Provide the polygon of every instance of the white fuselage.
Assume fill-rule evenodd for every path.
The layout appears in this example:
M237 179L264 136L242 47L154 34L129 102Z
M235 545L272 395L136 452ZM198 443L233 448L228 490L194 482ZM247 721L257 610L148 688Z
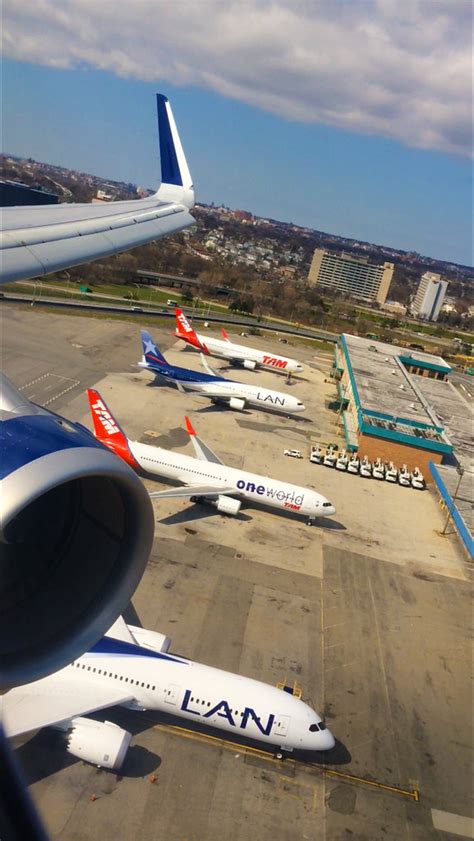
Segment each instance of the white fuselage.
M147 647L131 645L106 637L90 651L56 675L68 685L76 683L78 698L83 685L102 687L106 684L130 694L132 700L123 705L135 709L144 709L168 713L195 722L208 725L246 738L255 739L287 749L330 750L336 741L324 724L320 730L321 717L305 703L296 697L276 687L248 678L194 662L172 654L155 651ZM47 692L47 678L39 682Z
M310 489L238 469L133 441L128 441L131 453L140 467L148 473L167 478L189 485L210 485L217 489L222 488L235 487L235 496L242 498L249 502L264 504L276 508L293 511L311 518L329 516L335 513L335 508L324 496Z
M293 414L305 411L305 405L294 396L286 393L269 389L261 386L253 385L223 378L205 375L201 379L196 371L190 372L193 376L179 375L176 371L169 374L164 366L162 370L156 365L150 365L144 358L138 363L138 367L147 369L171 382L179 383L185 391L190 391L207 396L212 400L217 400L221 399L227 401L233 398L237 400L243 399L245 405L253 406L280 413Z
M247 360L254 362L257 366L287 373L295 373L304 371L303 365L296 360L266 351L262 351L254 348L200 334L196 334L201 344L205 346L211 356L227 359L238 362L243 362ZM185 338L181 333L180 338Z
M238 400L241 396L248 405L271 410L275 412L294 414L305 410L305 405L295 397L286 393L268 389L263 387L232 381L217 383L186 383L186 388L205 394L209 392L213 395L216 391L216 385L223 398L235 396Z

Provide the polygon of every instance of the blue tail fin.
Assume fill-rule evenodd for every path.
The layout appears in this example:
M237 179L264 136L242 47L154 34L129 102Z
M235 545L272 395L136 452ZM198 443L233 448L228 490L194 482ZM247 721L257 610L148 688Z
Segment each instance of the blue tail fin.
M165 358L159 349L155 344L147 331L142 330L141 335L143 350L143 354L144 358L149 365L156 367L168 364Z

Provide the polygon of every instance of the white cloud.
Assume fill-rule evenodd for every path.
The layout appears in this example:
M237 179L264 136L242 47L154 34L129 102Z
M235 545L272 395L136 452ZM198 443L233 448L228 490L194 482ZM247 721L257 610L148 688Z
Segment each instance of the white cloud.
M108 70L122 77L184 85L199 85L294 121L323 123L351 131L386 136L410 146L471 155L472 6L470 0L323 0L163 0L34 0L3 0L3 52L9 58L62 68L89 67Z

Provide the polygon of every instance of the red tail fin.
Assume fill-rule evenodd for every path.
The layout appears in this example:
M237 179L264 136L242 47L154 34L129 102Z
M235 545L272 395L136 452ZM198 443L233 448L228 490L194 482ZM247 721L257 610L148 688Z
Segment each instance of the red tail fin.
M94 389L88 389L88 397L93 423L95 437L134 468L139 466L132 454L129 447L128 441L124 433L98 392Z
M175 308L176 324L176 335L180 338L202 351L205 349L187 318L180 308Z
M225 340L230 342L230 339L226 331L222 326L221 328L221 333L222 335Z

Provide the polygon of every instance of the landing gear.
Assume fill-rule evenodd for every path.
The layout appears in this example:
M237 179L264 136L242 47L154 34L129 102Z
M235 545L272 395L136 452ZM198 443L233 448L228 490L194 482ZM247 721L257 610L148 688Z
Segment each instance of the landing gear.
M284 761L285 757L285 753L281 750L275 753L275 758L280 761Z
M315 521L314 519L309 518L307 521L307 526L311 526L314 525Z

